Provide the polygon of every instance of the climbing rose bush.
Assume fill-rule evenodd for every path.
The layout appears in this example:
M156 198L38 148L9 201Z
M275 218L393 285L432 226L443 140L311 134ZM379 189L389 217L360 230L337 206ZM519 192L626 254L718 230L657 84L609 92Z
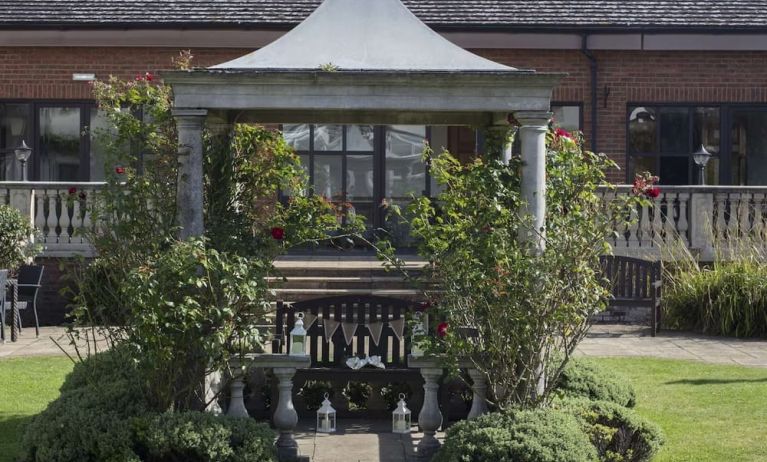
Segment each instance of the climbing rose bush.
M521 159L514 157L508 165L488 155L463 164L446 151L436 157L427 147L424 156L443 192L433 199L425 197L414 198L407 210L391 208L392 213L409 222L420 254L431 263L419 281L434 289L425 292L432 304L427 317L440 324L426 330L438 334L416 338L429 351L443 355L454 367L460 359L468 359L488 377L492 402L501 409L517 406L535 406L545 403L576 346L586 333L590 316L605 309L609 294L607 282L600 274L599 255L611 252L607 240L613 227L608 217L626 216L625 210L643 199L636 196L610 204L624 211L609 214L596 189L607 184L605 172L617 166L604 155L584 150L581 136L553 128L547 135L547 211L544 230L531 229L531 217L527 216L520 190ZM521 243L517 236L531 234L541 237L546 248L539 255L529 243ZM391 247L383 246L382 257L398 265Z

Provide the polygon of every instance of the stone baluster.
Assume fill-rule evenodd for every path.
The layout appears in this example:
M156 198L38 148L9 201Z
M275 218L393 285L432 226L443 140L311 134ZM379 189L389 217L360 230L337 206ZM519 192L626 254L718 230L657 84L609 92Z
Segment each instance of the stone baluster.
M70 243L70 225L71 227L70 211L71 203L77 200L75 195L71 195L64 191L62 197L59 218L58 222L59 222L60 231L58 241L61 244L66 244Z
M765 241L765 229L763 213L765 194L761 193L754 193L754 210L753 227L752 231L754 238L760 241Z
M652 224L650 218L649 212L649 208L647 205L643 205L641 210L640 219L640 242L643 247L650 247L653 245L652 238Z
M665 211L665 219L663 223L663 230L664 240L667 244L673 242L677 235L676 218L676 207L675 200L678 194L674 193L664 193L666 206Z
M680 239L686 247L689 247L689 242L688 235L689 225L687 215L688 202L690 197L690 193L679 193L678 196L679 202L677 226L677 231Z
M420 372L425 381L424 386L424 402L418 417L418 423L424 435L417 447L419 459L426 461L430 460L439 449L441 445L436 437L436 433L442 424L443 417L438 405L438 394L439 386L438 381L443 374L443 368L421 368Z
M626 236L628 229L628 224L627 219L629 211L622 207L617 211L616 224L616 248L625 248L628 246L628 242Z
M49 230L47 226L47 218L45 212L48 198L46 190L39 191L41 192L36 192L36 196L34 225L39 232L39 236L43 244L46 243Z
M603 201L605 209L606 221L611 230L614 232L616 231L615 220L612 213L613 211L612 206L615 199L615 193L611 192L603 193ZM607 239L613 247L616 245L615 233L614 233Z
M473 392L472 405L468 415L468 420L485 414L488 412L487 399L487 383L484 374L480 371L474 368L468 368L468 373L472 381L471 388Z
M727 193L717 193L715 196L715 200L717 208L717 213L714 230L714 234L715 238L722 240L726 240L726 229L725 210L727 206Z
M727 234L729 239L737 239L738 235L739 227L738 218L738 209L740 201L740 193L734 193L729 195L729 217L727 225Z
M298 415L293 405L292 396L292 392L293 384L292 379L297 369L290 367L275 367L273 371L278 380L278 388L279 390L277 406L273 416L273 421L279 432L279 436L276 443L279 461L288 461L295 460L298 456L298 445L292 434L298 422Z
M83 242L82 229L82 206L81 203L85 202L79 198L79 197L73 200L72 207L72 216L71 220L72 232L70 237L70 241L79 243Z
M751 198L752 194L744 193L740 197L740 201L738 209L738 218L740 233L741 236L748 236L751 234L752 228L750 220Z
M714 194L709 192L697 192L691 195L690 206L690 247L699 251L700 258L707 260L713 259L713 237L715 234L715 217Z
M653 213L652 228L653 234L652 238L655 245L658 246L663 244L663 222L661 210L662 206L662 200L660 196L653 200Z
M629 233L627 245L630 248L637 248L640 246L640 242L638 232L639 230L638 213L635 207L631 206L628 211L629 220L628 225L628 233Z
M245 386L242 374L237 372L232 379L230 385L230 400L226 415L232 417L249 417L249 415L244 402L243 390ZM290 384L292 391L292 381Z

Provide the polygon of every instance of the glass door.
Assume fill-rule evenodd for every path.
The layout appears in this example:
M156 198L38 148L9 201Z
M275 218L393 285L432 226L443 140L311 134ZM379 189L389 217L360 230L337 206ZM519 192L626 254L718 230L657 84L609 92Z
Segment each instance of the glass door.
M729 113L729 141L727 145L729 149L729 160L727 164L731 185L767 185L767 108L741 108L731 107Z
M83 130L84 122L83 118L84 113L82 105L40 105L36 107L37 138L34 153L34 163L40 181L88 181L88 165L87 152L84 145L85 137Z

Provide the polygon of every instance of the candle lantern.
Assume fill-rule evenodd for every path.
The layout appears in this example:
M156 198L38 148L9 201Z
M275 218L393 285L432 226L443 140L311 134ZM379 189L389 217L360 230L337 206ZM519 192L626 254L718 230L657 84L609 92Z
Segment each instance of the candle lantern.
M392 429L393 433L400 433L402 434L411 432L411 411L407 408L405 400L405 395L401 393L399 396L400 399L395 410L393 412Z
M304 327L303 319L304 315L303 313L297 313L294 327L290 333L290 356L306 356L305 346L307 333Z
M328 397L329 395L325 393L321 408L317 411L317 432L328 433L336 432L336 410L332 407Z

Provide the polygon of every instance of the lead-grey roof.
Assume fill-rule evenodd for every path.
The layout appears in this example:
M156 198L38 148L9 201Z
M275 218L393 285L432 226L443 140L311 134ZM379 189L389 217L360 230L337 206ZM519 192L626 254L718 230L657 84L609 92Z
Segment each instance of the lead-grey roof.
M469 29L488 27L507 29L613 29L634 28L657 29L718 29L737 30L767 28L767 0L498 0L404 0L409 9L431 27ZM309 15L319 4L321 0L0 0L0 27L162 27L185 26L232 27L292 27Z
M316 69L382 71L517 71L515 69L478 56L454 44L432 30L411 13L399 0L325 0L314 12L296 27L283 36L263 48L236 59L217 65L212 68L261 70L268 69Z

